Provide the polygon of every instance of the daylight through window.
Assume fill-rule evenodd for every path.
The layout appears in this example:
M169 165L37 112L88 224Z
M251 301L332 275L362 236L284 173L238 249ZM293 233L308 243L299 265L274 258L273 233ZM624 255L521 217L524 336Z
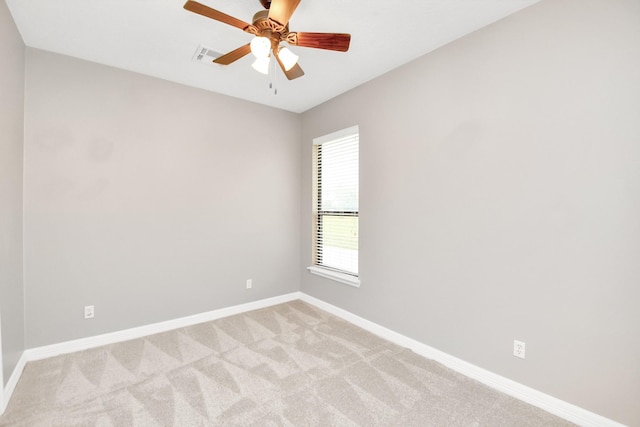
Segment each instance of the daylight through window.
M358 277L359 211L359 128L355 126L314 140L314 242L314 265Z

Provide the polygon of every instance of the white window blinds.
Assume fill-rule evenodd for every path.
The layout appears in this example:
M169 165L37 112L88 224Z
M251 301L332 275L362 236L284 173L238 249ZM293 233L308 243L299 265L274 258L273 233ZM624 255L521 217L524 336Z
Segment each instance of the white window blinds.
M315 173L314 198L315 223L314 244L314 262L316 266L328 268L354 276L358 276L358 247L359 229L358 225L359 207L359 135L357 126L314 140L314 169Z

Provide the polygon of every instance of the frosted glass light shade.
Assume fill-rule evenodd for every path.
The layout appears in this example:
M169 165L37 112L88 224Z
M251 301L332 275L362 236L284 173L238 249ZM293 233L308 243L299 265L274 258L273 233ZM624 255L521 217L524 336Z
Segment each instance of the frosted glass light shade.
M263 74L268 74L269 70L269 66L270 60L268 56L264 57L260 57L255 60L252 65L253 68L257 71Z
M250 47L251 51L256 58L264 58L268 56L271 48L271 42L268 38L264 37L256 37L250 42Z
M281 48L278 53L278 56L284 67L287 72L294 66L295 66L299 58L299 57L292 52L287 48Z

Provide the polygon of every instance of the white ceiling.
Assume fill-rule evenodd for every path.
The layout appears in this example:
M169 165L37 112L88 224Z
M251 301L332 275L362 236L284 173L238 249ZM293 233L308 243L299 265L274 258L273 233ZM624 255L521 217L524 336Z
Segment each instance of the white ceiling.
M252 36L236 28L184 10L182 0L6 0L26 45L168 80L294 112L302 112L448 43L532 4L537 0L302 0L290 21L290 31L325 32L344 32L352 35L350 50L345 53L298 47L289 48L300 56L299 63L305 72L303 77L289 82L279 69L274 79L278 90L277 96L269 89L270 78L251 69L251 54L228 66L202 64L193 60L197 47L203 45L219 52L226 53L250 41ZM254 13L262 8L258 0L200 0L205 5L250 23Z

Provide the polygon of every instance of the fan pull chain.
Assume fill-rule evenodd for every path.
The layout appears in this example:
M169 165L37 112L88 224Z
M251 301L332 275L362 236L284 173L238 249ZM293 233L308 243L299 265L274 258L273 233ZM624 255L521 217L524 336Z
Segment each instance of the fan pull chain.
M272 89L274 95L277 95L276 76L277 76L276 61L274 60L275 56L272 52L272 59L269 63L269 76L270 78L269 89Z

